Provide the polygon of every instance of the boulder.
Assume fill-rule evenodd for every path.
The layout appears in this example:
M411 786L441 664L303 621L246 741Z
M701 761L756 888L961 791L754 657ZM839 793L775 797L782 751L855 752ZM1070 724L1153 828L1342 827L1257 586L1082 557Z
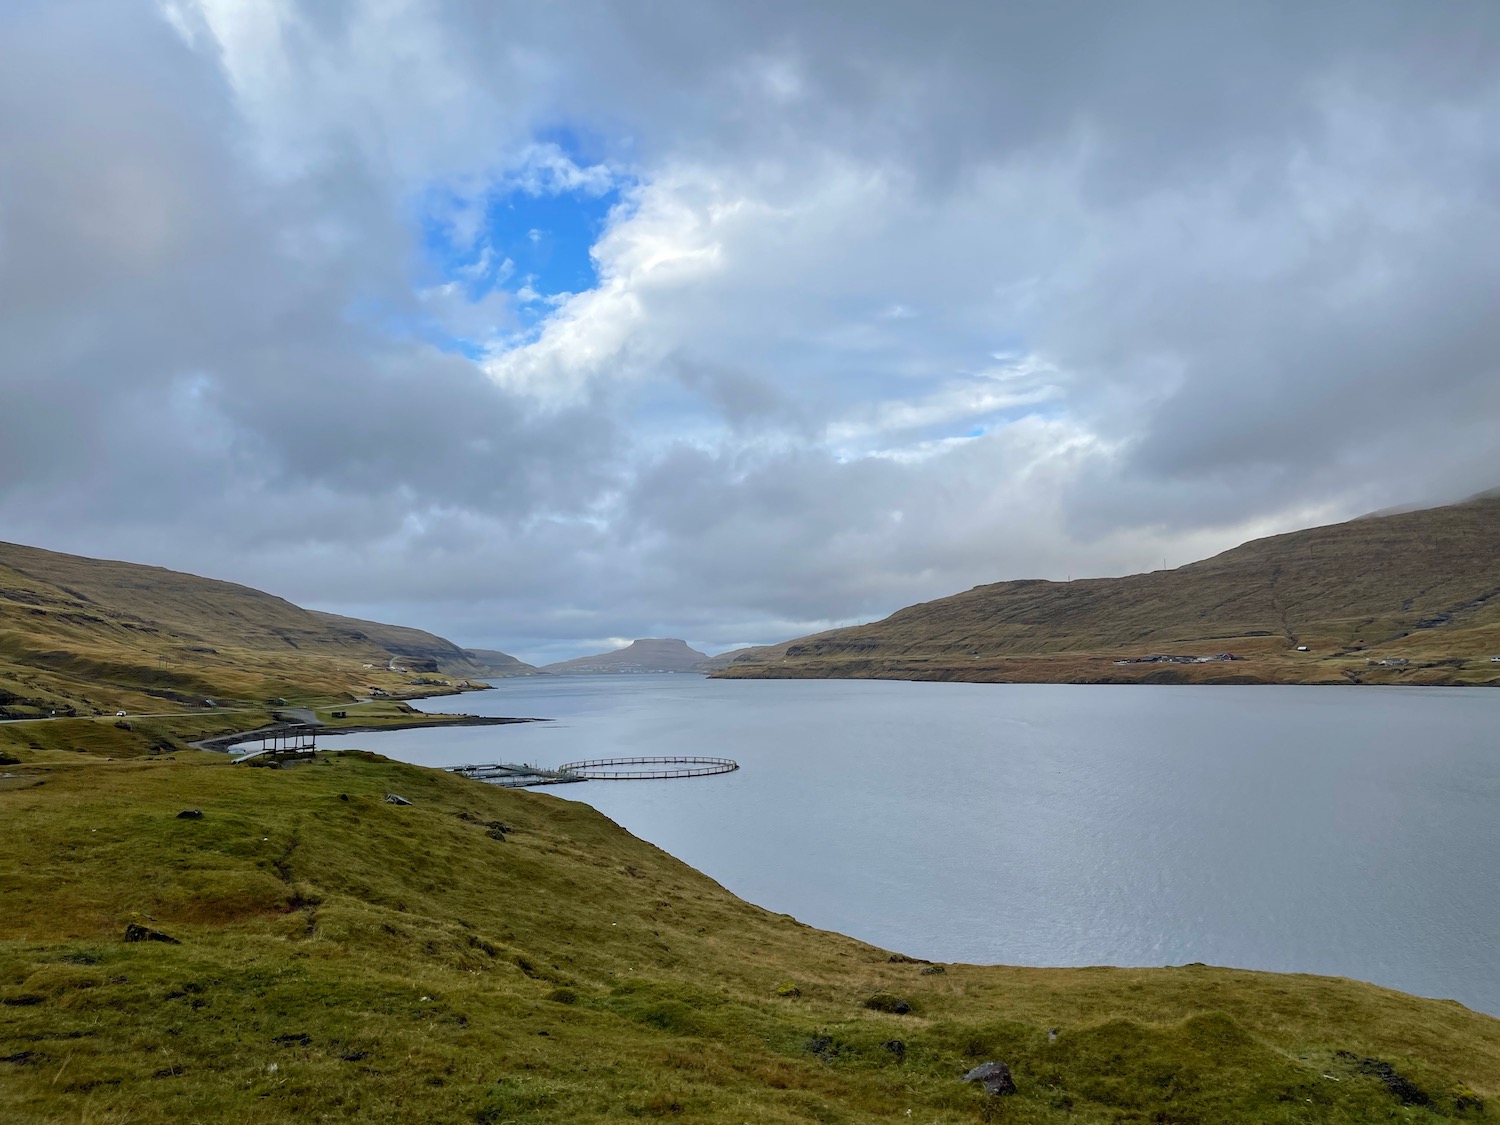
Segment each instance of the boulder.
M910 1003L900 997L884 992L877 992L864 1001L863 1006L867 1009L892 1014L909 1014L912 1010Z
M183 810L177 814L177 819L202 819L204 815L202 811L198 809L192 808Z
M987 1093L994 1096L1010 1095L1017 1091L1010 1069L1004 1062L990 1061L981 1064L968 1071L962 1078L963 1082L980 1082Z
M137 923L129 923L126 928L123 938L125 942L155 941L171 944L182 944L179 940L163 933L148 928Z

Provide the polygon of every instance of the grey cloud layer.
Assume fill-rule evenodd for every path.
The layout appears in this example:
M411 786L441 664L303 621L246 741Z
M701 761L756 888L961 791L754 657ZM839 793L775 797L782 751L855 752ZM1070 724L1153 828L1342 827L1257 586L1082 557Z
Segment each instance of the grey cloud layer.
M1188 558L1264 531L1403 501L1448 499L1500 482L1500 324L1490 310L1500 282L1500 11L1491 4L657 4L43 4L22 0L0 13L0 536L232 576L314 604L398 619L541 658L565 656L612 636L683 634L703 646L768 640L1006 576L1108 573ZM482 200L558 129L632 185L596 249L602 284L556 310L538 341L516 347L505 297L451 314L494 331L482 361L443 352L398 328L432 311L414 209L432 185Z

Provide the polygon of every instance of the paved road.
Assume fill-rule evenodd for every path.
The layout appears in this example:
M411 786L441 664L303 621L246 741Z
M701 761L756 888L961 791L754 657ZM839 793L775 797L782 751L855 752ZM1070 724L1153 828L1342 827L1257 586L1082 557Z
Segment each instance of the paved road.
M167 718L188 717L199 715L218 715L260 711L260 708L215 708L210 710L169 712L165 713L127 713L126 717L132 719ZM62 715L28 718L0 719L0 724L43 722L73 717L87 719L91 718L100 719L117 717L110 714L95 716L70 716ZM314 724L318 721L310 709L290 708L280 710L287 714L298 716L298 720Z

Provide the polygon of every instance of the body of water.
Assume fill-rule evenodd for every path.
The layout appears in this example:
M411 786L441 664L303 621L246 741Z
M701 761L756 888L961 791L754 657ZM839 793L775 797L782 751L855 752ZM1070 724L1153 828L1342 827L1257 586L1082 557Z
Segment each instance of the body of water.
M352 735L347 743L427 766L519 760L545 765L592 757L703 754L736 758L743 769L730 775L682 781L592 782L549 788L557 796L582 800L753 902L894 950L935 960L1036 965L1160 965L1193 962L1354 977L1500 1014L1500 741L1496 720L1500 691L1477 689L929 684L875 681L715 681L685 674L503 680L495 690L432 703L429 709L554 718L547 724Z

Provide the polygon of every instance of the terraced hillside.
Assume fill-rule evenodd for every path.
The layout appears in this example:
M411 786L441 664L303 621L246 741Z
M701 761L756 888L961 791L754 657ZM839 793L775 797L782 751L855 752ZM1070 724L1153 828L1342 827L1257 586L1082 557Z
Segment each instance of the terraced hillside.
M753 907L579 803L505 789L351 752L283 770L209 763L210 755L125 763L86 759L11 767L0 780L0 816L9 831L0 860L0 1120L21 1125L61 1122L451 1122L481 1125L674 1120L707 1123L1016 1122L1020 1123L1500 1121L1500 1022L1447 1001L1423 1000L1351 981L1204 967L1058 970L923 964ZM968 1069L993 1060L1009 1066L1016 1092L999 1097L959 1080Z
M0 542L0 719L51 714L176 711L203 708L207 699L221 705L348 696L374 685L397 691L407 678L388 669L392 656L405 655L388 648L359 622L313 613L272 595L239 585L137 564L102 561ZM463 652L448 642L417 630L395 630L404 643Z
M744 653L717 674L743 677L862 676L887 678L1044 681L1500 683L1500 610L1500 495L1487 494L1460 504L1362 519L1262 539L1173 570L1096 580L1001 582L900 610L883 620ZM1224 654L1240 658L1206 663L1131 662L1149 656L1202 657Z

